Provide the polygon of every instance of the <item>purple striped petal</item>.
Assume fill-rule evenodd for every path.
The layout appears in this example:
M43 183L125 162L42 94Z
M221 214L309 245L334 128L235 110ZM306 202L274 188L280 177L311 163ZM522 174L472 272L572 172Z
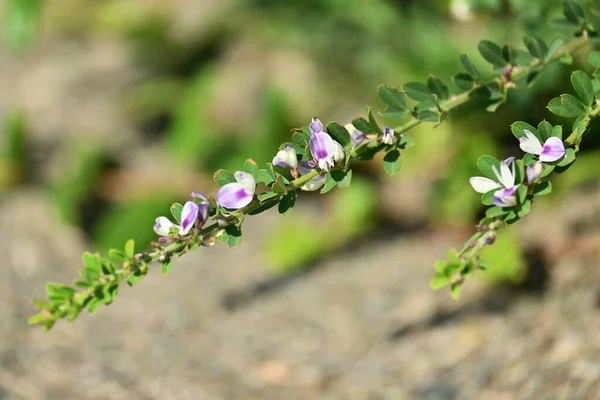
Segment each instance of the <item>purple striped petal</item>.
M320 131L312 134L309 143L312 156L320 168L326 171L334 165L335 143L331 137L327 133Z
M249 193L241 183L237 182L235 183L230 183L225 185L218 191L217 196L217 200L220 205L226 208L231 209L239 209L246 206L252 201L254 193Z
M540 161L545 162L553 162L558 160L562 158L566 153L564 145L561 139L557 137L549 137L544 144L540 156Z
M494 204L500 207L510 207L515 206L517 202L515 194L518 187L518 185L510 188L506 188L498 190L499 191L494 192L492 200Z
M309 126L309 127L311 134L319 133L324 131L324 127L320 120L318 118L314 117L312 120L312 121Z
M199 210L199 206L191 200L185 203L182 211L181 218L182 221L180 229L180 235L186 235L190 230L193 226L198 216Z
M198 218L197 224L198 228L201 228L207 221L210 208L210 205L206 202L204 202L199 205Z

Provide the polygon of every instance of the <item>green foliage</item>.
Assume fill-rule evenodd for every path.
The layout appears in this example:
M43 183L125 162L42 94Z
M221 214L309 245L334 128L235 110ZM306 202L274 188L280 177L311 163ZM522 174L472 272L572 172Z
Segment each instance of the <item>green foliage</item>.
M344 159L339 155L307 172L293 167L282 175L266 162L278 145L260 132L276 132L284 124L287 108L286 97L270 86L262 93L259 123L247 128L257 134L237 148L223 132L212 128L207 110L202 104L213 99L216 94L218 76L213 68L200 70L176 108L174 122L166 134L166 144L173 156L185 167L193 166L200 161L209 165L211 156L225 152L226 166L235 172L240 168L242 151L258 152L257 161L245 160L242 170L253 175L260 186L256 195L243 207L233 210L224 208L211 198L209 224L194 226L185 234L175 232L152 244L152 251L136 253L133 240L127 242L123 251L110 248L123 241L122 231L144 243L155 238L150 229L154 216L165 212L164 200L154 198L152 202L132 201L112 208L95 228L94 236L101 248L108 250L108 259L89 253L84 254L80 278L71 286L51 283L47 287L47 301L36 301L35 305L41 312L29 322L43 325L49 330L58 319L74 320L84 309L93 314L103 304L110 304L115 298L122 281L134 286L146 274L151 263L161 264L161 273L168 274L173 266L173 259L201 246L211 246L216 241L226 242L232 248L239 247L243 238L244 216L258 214L277 205L280 214L288 214L296 203L298 190L332 191L330 212L317 220L286 218L283 225L269 233L269 250L272 260L282 270L292 269L342 245L352 236L368 230L376 205L370 182L353 175L352 160L371 160L379 153L383 153L383 170L391 176L399 171L403 151L412 146L412 140L404 133L424 122L442 123L454 109L477 97L485 99L488 111L495 111L508 100L508 91L524 78L530 85L552 61L569 62L570 53L586 44L596 34L579 6L569 0L564 3L565 21L576 29L580 38L564 45L557 40L549 46L539 37L524 38L529 53L508 44L501 46L487 40L481 41L478 47L483 59L492 65L492 75L483 80L473 62L464 54L460 60L466 71L453 76L453 81L463 92L451 96L450 88L439 78L431 74L425 83L409 81L399 89L380 85L379 95L386 108L381 114L385 118L405 120L390 138L388 127L382 128L369 107L366 118L353 119L354 126L367 135L361 144L352 143L350 133L338 122L329 122L327 133L344 148ZM516 189L501 203L494 190L484 194L480 200L487 209L477 231L460 251L450 251L448 260L436 263L434 276L430 284L432 288L449 287L453 298L459 297L463 281L477 271L490 269L481 256L495 241L500 229L528 215L537 196L549 195L553 186L545 179L553 172L562 173L576 161L582 136L600 111L600 106L596 105L594 86L600 86L584 72L576 71L571 78L577 98L566 93L550 102L549 108L559 116L576 117L572 132L564 141L567 151L563 159L537 167L542 173L529 183L525 179L525 165L531 166L539 160L539 154L530 154L514 162L515 187L503 182L507 189ZM543 121L536 127L519 121L510 126L514 135L521 139L528 130L541 141L554 137L562 138L562 128ZM293 130L291 139L278 148L294 147L299 161L312 160L312 155L308 145L310 134L307 126ZM476 162L482 174L495 181L499 180L494 170L500 170L500 161L491 156L482 156ZM235 181L234 173L221 168L214 175L215 182L221 186ZM465 181L473 162L458 167L458 173L448 177L452 182ZM177 202L169 208L176 222L181 222L183 206ZM444 194L456 201L451 195L456 186L447 184ZM591 64L598 64L595 56L590 56ZM474 160L474 154L467 154L465 159ZM322 188L316 184L322 177L324 181ZM461 148L453 141L453 148ZM516 266L519 260L510 260Z
M6 0L4 5L3 16L3 32L4 42L12 49L17 50L21 50L31 43L35 37L39 29L42 4L41 0Z

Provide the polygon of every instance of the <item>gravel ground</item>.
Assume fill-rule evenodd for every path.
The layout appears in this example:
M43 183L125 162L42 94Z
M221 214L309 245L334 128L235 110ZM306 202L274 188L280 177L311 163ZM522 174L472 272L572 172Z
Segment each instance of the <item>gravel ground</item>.
M248 299L233 310L226 308L228 295L246 291L251 283L269 280L255 246L260 246L259 231L269 228L272 218L248 221L246 243L235 252L219 246L192 253L177 261L171 275L165 278L155 271L134 289L124 287L114 305L102 309L93 317L84 315L74 324L60 323L48 334L26 325L26 317L33 311L28 299L32 295L41 296L46 280L68 281L75 277L84 241L56 221L52 209L41 194L29 189L6 197L0 209L0 226L11 227L11 235L0 243L4 272L0 285L0 399L493 399L600 399L600 315L598 311L598 285L600 278L596 258L586 261L564 260L551 267L547 292L534 295L515 289L487 289L480 281L469 282L460 301L451 301L446 292L432 292L426 287L433 261L457 242L441 235L366 241L363 245L322 262L320 267L289 281L266 294Z

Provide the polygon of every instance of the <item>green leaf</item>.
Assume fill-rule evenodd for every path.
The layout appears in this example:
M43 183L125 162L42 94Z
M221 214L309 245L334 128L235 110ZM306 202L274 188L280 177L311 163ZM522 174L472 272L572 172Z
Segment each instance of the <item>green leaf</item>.
M473 63L470 59L467 54L461 54L460 59L461 62L466 71L474 78L478 78L479 74L477 69Z
M332 178L337 184L338 188L345 188L350 187L352 178L352 170L342 171L344 170L335 170L337 171L332 171L330 174Z
M482 204L488 206L490 206L494 205L493 196L497 189L494 189L482 195L481 200Z
M129 286L133 286L139 282L144 276L143 274L139 273L133 273L135 274L130 274L127 279L127 282Z
M593 67L597 69L600 68L600 51L594 51L589 54L588 61Z
M544 181L535 186L534 191L534 195L537 196L543 196L551 193L552 189L552 187L551 182L547 181Z
M498 179L493 171L493 166L500 172L500 161L493 157L488 155L480 156L477 161L477 165L480 171L487 177L495 181Z
M337 183L333 178L330 172L326 176L326 178L325 183L323 187L320 191L321 195L327 193L336 187L337 187Z
M444 100L448 99L450 95L449 88L437 77L431 74L428 78L427 84L430 91L436 95L439 99Z
M96 271L99 275L101 271L101 263L98 254L94 254L87 252L85 252L82 256L82 261L86 268L90 270L95 271Z
M161 266L161 273L166 276L170 271L172 268L172 261L173 260L169 259L165 261L164 261Z
M516 56L516 51L511 45L507 44L502 47L502 53L503 57L507 64L514 64Z
M368 120L372 129L372 132L381 134L383 132L382 131L379 125L373 115L372 112L371 108L368 108Z
M442 272L437 272L439 273L434 274L431 279L429 283L431 289L436 290L444 287L450 284L450 279L446 274Z
M505 99L501 99L501 100L495 102L491 104L486 107L486 111L490 112L494 112L497 111L498 108L504 104L505 104L506 100Z
M561 104L567 112L573 116L584 116L587 114L587 110L584 104L579 100L573 96L569 94L564 94L560 96L561 100Z
M538 130L540 139L542 143L546 141L548 138L552 136L552 132L553 128L551 124L548 122L544 120L538 125Z
M117 264L121 264L125 262L126 260L125 254L119 250L115 249L109 249L108 254L108 255L111 260L112 261Z
M545 164L544 162L543 167L543 169L539 177L540 179L543 178L544 178L551 174L554 170L556 166L555 165Z
M409 112L408 108L409 108L406 98L406 94L394 88L382 85L379 88L379 96L386 105L387 106L382 115L387 118L404 118ZM353 124L355 127L363 132L370 132L370 128L368 131L361 130L360 128Z
M181 217L183 209L183 205L179 203L175 203L171 205L170 210L171 213L173 217L177 222L177 223L181 223Z
M287 181L282 175L278 175L276 179L271 188L273 192L278 193L285 193L287 192L286 181Z
M348 130L344 127L334 122L332 122L327 125L327 131L331 136L335 140L343 146L345 146L351 143L351 138Z
M395 149L390 151L384 156L383 163L383 167L386 173L391 176L395 175L400 169L401 161L400 152Z
M256 215L268 210L273 207L279 203L279 199L277 198L278 199L269 200L265 201L262 205L248 212L248 215Z
M66 285L49 282L46 286L46 292L49 297L54 297L61 298L67 300L72 298L75 293L74 289Z
M263 201L276 197L277 197L281 194L270 191L266 191L268 192L261 193L257 195L258 200L262 202Z
M244 166L244 172L248 173L253 176L255 180L258 180L258 175L259 169L255 161L251 159L249 159L245 161Z
M398 147L401 149L407 149L414 146L414 142L412 138L413 137L407 136L409 135L402 134L399 141L398 142Z
M125 256L129 259L131 259L134 257L135 249L135 244L134 240L131 240L131 239L126 242L124 249Z
M572 73L571 77L571 81L575 90L579 97L586 106L590 106L593 102L595 97L592 81L588 75L588 74L581 70L577 70Z
M229 183L232 183L237 182L233 173L229 171L222 169L218 169L220 170L216 171L213 177L214 181L220 186L223 186Z
M557 125L555 126L554 126L550 134L550 137L557 137L561 139L562 139L563 136L562 131L562 126L558 125Z
M466 90L471 90L475 84L475 81L472 76L466 73L458 73L452 76L452 80L455 85L461 89Z
M563 117L573 117L576 115L572 115L563 105L560 97L556 97L558 98L553 98L549 103L547 107L549 111L558 116Z
M403 85L403 88L407 96L412 99L417 101L432 100L432 94L428 87L422 83L414 82L410 82Z
M561 161L556 165L559 167L564 167L569 165L572 163L576 160L576 154L574 149L570 148L569 147L566 151L565 155Z
M519 219L520 219L524 217L528 214L529 214L531 210L532 202L531 200L528 200L524 201L519 209L516 214Z
M578 4L571 0L563 0L563 12L566 19L570 22L574 24L579 24L584 21L584 12L582 8Z
M539 71L532 71L528 73L526 77L526 82L529 88L530 87L531 88L537 81L540 75Z
M422 101L415 105L414 110L417 114L418 113L422 111L429 111L438 112L438 107L436 102L434 98L432 96L432 98Z
M455 300L459 299L460 295L461 286L457 283L451 285L451 297Z
M233 248L237 248L241 244L243 235L242 236L242 231L240 227L235 225L230 225L225 228L225 232L229 235L228 242L229 247Z
M417 118L422 122L433 122L437 123L440 122L440 115L438 112L429 110L418 111Z
M546 62L553 58L564 43L565 42L561 39L557 39L552 42L547 52L546 58Z
M296 202L297 196L297 192L294 190L289 192L283 196L279 204L278 210L280 214L287 214L294 206Z
M521 184L525 179L525 169L524 164L522 160L516 160L515 163L515 183L517 184Z
M366 120L363 118L357 118L353 120L352 119L352 124L355 128L364 133L372 133L376 132L376 130L372 128L370 123Z
M523 41L530 53L535 57L541 60L544 60L548 52L548 46L543 40L538 37L534 36L526 36Z
M515 121L511 126L511 130L513 134L516 138L524 137L526 136L525 131L526 130L530 131L532 133L539 139L541 139L538 129L527 123L522 121Z
M518 202L521 205L525 203L527 196L527 187L522 185L518 187L516 194Z
M480 52L484 59L496 67L501 67L507 64L504 58L502 50L498 45L490 41L486 40L481 40L478 45L479 52Z
M274 173L273 165L269 163L266 169L260 169L258 172L258 177L257 182L261 182L266 184L268 186L275 182L276 178L275 171Z
M493 218L505 215L509 213L510 211L508 209L496 206L492 207L491 207L486 210L486 217L491 218Z

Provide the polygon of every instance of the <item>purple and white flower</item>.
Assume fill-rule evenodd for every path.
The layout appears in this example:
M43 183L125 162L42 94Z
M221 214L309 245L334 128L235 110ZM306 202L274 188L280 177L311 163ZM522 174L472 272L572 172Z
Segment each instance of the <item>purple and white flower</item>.
M256 188L256 182L254 178L251 174L241 171L237 171L234 175L237 182L229 183L220 188L217 194L217 202L223 207L230 209L239 209L244 207L250 203L253 199Z
M173 224L168 218L163 216L156 218L154 228L155 233L161 236L169 236L173 233L177 233L182 236L188 234L198 217L200 207L192 201L187 201L182 209L181 218L181 225Z
M388 145L392 145L393 144L394 136L394 131L391 127L385 126L384 128L383 135L381 139L381 142Z
M322 170L327 171L334 166L335 162L334 158L336 150L335 141L323 129L323 125L319 119L315 118L314 117L309 127L311 134L309 145L312 156Z
M198 192L192 192L191 195L195 203L199 206L197 221L196 226L199 230L207 222L210 209L210 205L207 198L202 194Z
M527 183L530 184L536 180L539 177L543 170L543 164L539 161L526 167L526 173Z
M349 133L353 144L353 148L358 146L364 141L366 137L365 133L364 133L356 128L353 124L350 123L344 126Z
M296 150L291 146L286 146L285 149L279 151L273 159L272 163L276 166L289 169L293 169L298 168L298 163Z
M325 183L326 179L326 175L320 174L313 178L299 188L305 191L315 191L321 188ZM300 162L299 167L299 172L301 176L305 175L315 170L316 162L311 160L309 161L304 161Z
M502 207L510 207L516 205L517 201L515 193L519 185L515 183L516 174L515 169L514 156L500 162L500 171L493 165L492 169L498 181L495 181L486 177L470 177L470 183L474 190L480 193L484 194L496 189L500 189L493 193L493 197L492 199L495 205Z
M565 148L561 139L557 137L550 137L542 144L540 140L531 132L528 130L524 130L525 136L519 138L520 143L520 147L524 152L540 156L539 160L543 162L553 162L562 158L565 154Z

